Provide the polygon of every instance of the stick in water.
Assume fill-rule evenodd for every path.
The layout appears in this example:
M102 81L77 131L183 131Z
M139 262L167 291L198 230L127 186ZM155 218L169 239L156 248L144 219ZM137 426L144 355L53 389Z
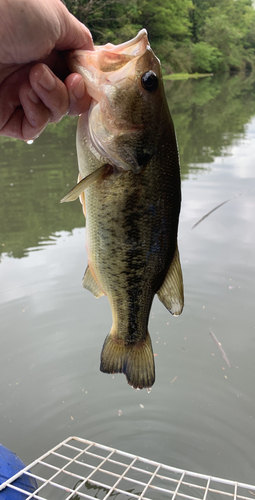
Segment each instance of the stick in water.
M216 337L214 333L210 330L209 331L209 332L211 336L215 342L219 349L223 357L223 358L226 362L230 369L232 366L226 354L221 345L221 344Z
M218 205L210 211L205 215L197 222L193 225L191 229L193 229L206 218L212 213L219 208L225 204L229 201L231 200L225 200L225 201Z

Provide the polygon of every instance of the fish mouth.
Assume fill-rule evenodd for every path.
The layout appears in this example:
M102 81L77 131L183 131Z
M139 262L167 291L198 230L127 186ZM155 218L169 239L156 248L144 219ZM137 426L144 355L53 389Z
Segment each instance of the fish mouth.
M141 42L144 48L144 50L148 44L149 46L147 30L144 27L143 29L139 31L137 35L132 39L128 41L121 44L116 45L109 43L103 46L95 46L95 50L99 50L103 48L107 49L108 50L116 50L119 52L124 52L127 54L137 55L137 52L141 50L140 43Z
M108 84L112 85L130 77L134 72L135 63L150 47L146 29L142 29L133 39L118 45L114 45L110 43L103 46L95 46L93 51L85 50L77 50L69 51L67 55L68 66L72 72L77 72L83 76L88 93L95 101L99 102L101 97L104 86Z

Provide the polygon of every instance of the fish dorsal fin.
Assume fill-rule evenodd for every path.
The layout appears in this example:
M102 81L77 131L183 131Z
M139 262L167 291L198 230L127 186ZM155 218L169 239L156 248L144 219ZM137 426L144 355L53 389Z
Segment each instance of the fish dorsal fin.
M175 253L164 281L162 285L157 293L159 299L172 314L176 316L182 313L184 303L183 280L181 266L179 256L178 246L176 245Z
M86 188L87 188L94 182L101 177L105 169L109 167L109 165L104 164L96 170L81 180L77 185L73 187L65 197L61 199L60 203L74 201L81 195Z
M90 266L87 266L82 282L82 286L89 291L97 298L98 298L105 294L104 293L100 286L98 284L95 280L93 276L89 267Z

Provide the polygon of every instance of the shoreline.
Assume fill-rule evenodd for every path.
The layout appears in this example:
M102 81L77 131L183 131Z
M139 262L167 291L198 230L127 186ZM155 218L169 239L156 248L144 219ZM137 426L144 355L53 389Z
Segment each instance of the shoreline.
M192 78L198 79L196 78L209 77L214 76L213 73L207 73L203 74L197 73L190 74L186 73L179 73L173 74L175 73L168 75L163 75L163 79L166 80L184 80Z

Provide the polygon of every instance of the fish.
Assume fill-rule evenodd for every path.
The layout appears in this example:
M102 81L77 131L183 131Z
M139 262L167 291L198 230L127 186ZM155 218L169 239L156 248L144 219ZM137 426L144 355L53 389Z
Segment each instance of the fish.
M112 313L112 327L104 342L101 354L100 370L105 373L124 373L129 385L136 389L151 388L155 381L155 369L153 349L148 329L149 314L155 294L170 312L177 317L182 311L184 303L183 280L177 241L178 226L181 198L180 165L175 130L165 96L160 62L150 47L146 30L142 29L135 38L119 45L107 44L103 46L95 46L95 51L75 50L68 53L69 70L83 75L87 90L92 99L89 110L79 117L77 132L77 153L79 168L79 182L61 201L72 201L80 197L86 219L86 245L88 264L82 283L96 298L107 295Z

